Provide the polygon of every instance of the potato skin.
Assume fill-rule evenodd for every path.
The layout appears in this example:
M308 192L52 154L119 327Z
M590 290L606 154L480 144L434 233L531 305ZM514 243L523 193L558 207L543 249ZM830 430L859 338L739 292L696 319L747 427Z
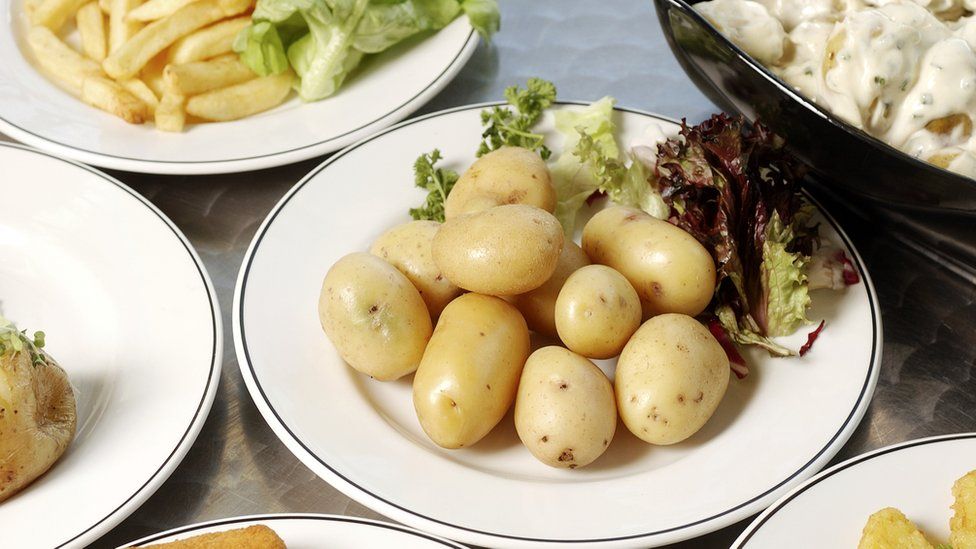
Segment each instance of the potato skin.
M434 443L444 448L453 449L471 446L488 434L505 415L515 398L520 375L530 350L529 333L524 320L515 308L501 298L469 293L454 300L443 311L414 378L413 401L421 426Z
M617 356L641 323L642 311L640 300L635 290L623 275L611 268L603 265L589 265L578 270L568 277L555 302L555 321L559 337L568 348L574 352L590 358L605 359Z
M538 154L525 148L506 146L486 154L474 162L459 178L445 202L445 218L450 219L462 215L482 211L491 207L506 204L525 204L534 206L552 213L556 204L556 195L547 166Z
M659 220L638 209L619 206L605 209L594 216L584 227L582 241L584 250L593 262L610 266L625 276L635 288L643 303L645 316L667 313L678 313L694 316L702 312L710 302L715 289L716 274L714 262L706 249L691 235L668 222Z
M354 369L382 381L397 379L416 370L432 332L432 325L429 313L419 293L405 276L393 266L378 257L367 253L358 252L344 256L331 267L323 282L319 300L319 316L323 329L344 360Z
M417 220L393 227L381 235L370 248L370 252L390 263L406 276L418 291L423 299L432 318L436 319L447 304L461 293L460 289L443 276L432 259L431 243L441 224L435 221Z
M662 445L674 444L688 438L700 429L712 415L724 396L728 385L730 373L729 361L723 349L707 329L692 317L679 314L663 314L650 319L641 326L626 345L618 361L615 377L615 391L620 415L624 423L632 433L646 442Z
M538 288L550 278L555 270L564 240L563 232L558 220L548 212L532 206L522 205L505 205L491 208L484 211L447 220L433 238L432 251L434 262L451 282L464 289L487 295L508 296L519 294Z
M590 264L590 260L578 245L570 240L565 240L557 262L556 269L550 278L541 286L526 293L515 296L513 303L522 314L531 330L554 338L558 337L555 320L555 306L556 300L567 278L577 270Z
M612 385L600 369L587 359L562 347L551 346L540 349L531 354L522 372L515 408L515 423L518 434L523 443L536 458L552 467L572 469L590 464L605 452L615 432L617 416Z

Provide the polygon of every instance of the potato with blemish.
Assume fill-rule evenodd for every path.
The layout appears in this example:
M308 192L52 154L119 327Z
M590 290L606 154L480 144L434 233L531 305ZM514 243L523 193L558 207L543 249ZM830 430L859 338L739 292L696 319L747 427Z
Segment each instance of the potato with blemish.
M642 301L645 317L666 313L678 313L694 316L702 312L710 302L715 289L716 279L715 264L707 250L689 233L665 221L659 220L638 209L619 206L605 209L595 215L583 228L582 249L593 262L609 266L620 272L634 287Z
M611 383L599 368L586 358L561 347L551 346L534 351L525 364L519 385L515 408L515 425L521 441L537 459L552 467L572 469L590 464L604 453L614 436L617 420L613 389Z
M318 304L321 326L343 359L354 369L382 381L397 379L416 370L432 332L431 319L425 304L418 291L400 271L380 258L366 253L354 253L343 257L332 266L323 282Z
M432 242L432 254L435 264L450 281L461 288L486 295L511 296L527 292L543 285L555 271L564 240L562 227L553 215L537 207L525 205L505 205L494 207L484 211L447 220L438 231Z
M570 350L590 358L605 359L617 356L641 323L642 312L640 300L632 285L617 271L604 265L590 265L580 269L569 276L558 295L555 305L555 322L559 337Z
M574 242L566 240L560 253L554 273L543 285L526 293L515 296L513 303L522 314L531 330L554 338L558 336L555 320L555 306L556 300L567 278L577 270L591 263L580 247Z
M729 361L722 347L707 329L694 318L679 314L663 314L650 319L639 328L624 348L619 358L615 375L615 392L620 415L624 423L633 434L649 443L665 445L681 442L700 430L716 410L727 389L730 373Z
M486 154L473 163L459 178L445 202L445 218L450 219L462 215L482 211L494 206L509 204L528 204L552 213L556 204L556 195L546 163L536 152L524 148L506 146Z
M413 221L395 227L382 234L372 245L369 252L390 263L406 276L419 292L425 303L432 318L436 319L447 304L461 293L460 289L444 277L434 262L431 251L431 243L441 224L434 221Z
M414 378L413 401L420 424L431 440L441 447L453 449L471 446L487 435L504 416L515 399L519 378L530 350L529 334L525 321L512 305L497 297L469 293L456 298L443 311Z

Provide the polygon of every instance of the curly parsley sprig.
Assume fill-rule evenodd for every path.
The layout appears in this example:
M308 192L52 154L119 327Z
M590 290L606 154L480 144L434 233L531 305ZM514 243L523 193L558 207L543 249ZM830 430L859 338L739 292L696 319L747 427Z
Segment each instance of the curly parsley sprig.
M427 190L428 194L424 203L421 207L409 209L409 214L416 220L433 220L441 222L445 221L444 204L448 195L451 191L459 176L454 170L434 167L442 157L439 149L434 149L431 153L422 155L415 160L414 168L415 186Z
M537 78L529 78L524 89L516 85L508 87L504 93L509 106L498 106L481 111L481 120L485 128L482 134L482 141L477 152L478 157L504 146L512 146L521 147L535 151L546 161L552 153L543 143L544 135L532 132L531 129L541 116L544 110L551 106L556 98L556 88L553 83Z

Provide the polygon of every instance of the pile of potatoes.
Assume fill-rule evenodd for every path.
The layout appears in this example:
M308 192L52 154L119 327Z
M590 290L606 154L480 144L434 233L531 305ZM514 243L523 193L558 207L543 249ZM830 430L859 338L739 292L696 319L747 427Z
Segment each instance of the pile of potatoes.
M692 436L710 418L726 392L730 373L727 355L709 331L693 318L707 307L715 288L715 266L708 252L689 233L634 208L610 207L597 213L584 227L581 247L565 237L561 225L551 213L557 200L545 162L533 151L507 146L481 157L460 178L445 203L446 222L415 221L394 227L378 238L368 253L353 253L340 259L326 274L319 301L319 315L324 330L348 365L378 380L393 380L414 372L413 401L420 425L434 443L448 449L470 447L487 435L515 404L515 425L521 441L538 460L555 467L574 468L592 463L607 449L615 433L618 412L627 429L650 444L673 444ZM591 360L619 356L613 384ZM531 351L530 330L562 342Z

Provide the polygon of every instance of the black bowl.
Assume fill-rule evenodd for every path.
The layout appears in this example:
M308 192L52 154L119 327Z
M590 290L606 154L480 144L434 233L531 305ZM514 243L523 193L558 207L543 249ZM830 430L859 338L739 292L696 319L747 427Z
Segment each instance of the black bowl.
M852 126L805 98L727 39L683 0L654 0L659 20L671 49L685 71L699 89L722 109L740 113L750 120L759 119L777 133L785 137L791 149L820 175L820 181L843 192L853 192L889 206L976 215L976 180L948 171L914 158Z

